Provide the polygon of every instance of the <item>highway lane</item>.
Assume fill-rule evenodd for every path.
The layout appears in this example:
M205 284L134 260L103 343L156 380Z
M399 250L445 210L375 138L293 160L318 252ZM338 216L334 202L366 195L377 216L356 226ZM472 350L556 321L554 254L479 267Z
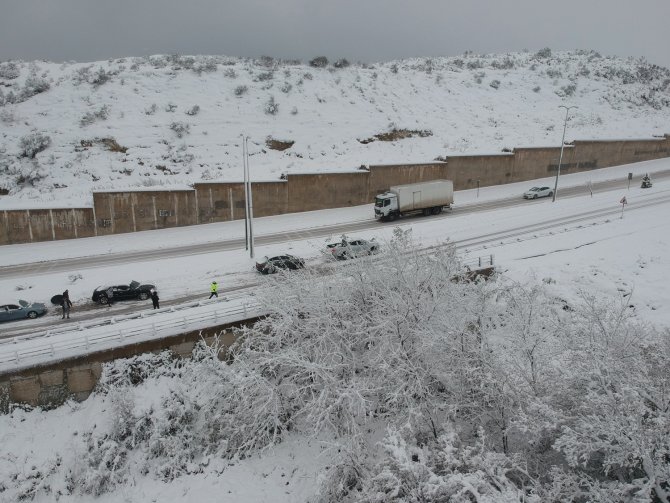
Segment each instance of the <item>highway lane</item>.
M67 272L73 269L82 270L104 266L182 257L227 251L243 248L245 244L242 238L229 239L167 248L81 257L15 265L0 267L0 277L7 279L14 278L22 278L50 273ZM413 217L395 222L380 222L372 218L363 220L299 230L259 235L255 239L256 246L281 243L299 239L304 240L372 229L377 229L381 226L396 226L400 223L411 223ZM462 215L516 206L537 204L547 200L527 201L518 196L459 206L455 204L452 210L438 215L424 218L439 219L449 218L451 214ZM627 180L610 180L592 184L593 193L611 190L618 187L624 189L627 185ZM584 185L559 189L557 196L561 199L588 195L588 188ZM654 180L670 179L670 170L654 172Z

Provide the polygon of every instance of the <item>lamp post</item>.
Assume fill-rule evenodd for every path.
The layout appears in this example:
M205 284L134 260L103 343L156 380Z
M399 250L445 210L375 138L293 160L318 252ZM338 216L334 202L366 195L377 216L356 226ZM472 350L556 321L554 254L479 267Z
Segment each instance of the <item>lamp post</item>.
M573 108L579 108L576 106L570 106L560 105L559 108L566 108L566 113L564 123L564 127L562 139L561 143L561 147L558 166L556 176L554 189L553 193L552 202L555 202L557 193L558 178L559 178L564 146L565 134L566 132L569 110Z
M250 258L254 259L254 240L252 223L253 215L253 206L252 187L250 177L248 159L248 137L243 135L242 136L243 158L244 181L245 203L245 237L246 247L250 252Z

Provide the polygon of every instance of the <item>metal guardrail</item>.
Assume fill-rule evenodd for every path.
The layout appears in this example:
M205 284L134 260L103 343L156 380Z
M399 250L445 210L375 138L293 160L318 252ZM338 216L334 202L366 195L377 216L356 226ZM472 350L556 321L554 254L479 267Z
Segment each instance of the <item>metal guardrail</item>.
M489 255L481 256L465 260L461 262L464 267L472 270L486 268L494 266L494 254Z
M84 354L94 349L100 348L108 343L114 347L134 343L156 337L174 335L189 330L195 330L222 323L241 321L262 315L259 309L260 305L255 299L249 297L241 303L204 313L191 313L178 318L170 317L163 319L148 320L147 323L137 324L124 328L116 324L110 324L106 326L96 325L101 332L93 334L84 334L66 338L52 337L50 341L39 344L29 344L30 340L39 336L26 336L10 339L2 345L0 352L0 370L17 367L39 358L52 359L64 358L78 354ZM8 346L14 346L11 350Z

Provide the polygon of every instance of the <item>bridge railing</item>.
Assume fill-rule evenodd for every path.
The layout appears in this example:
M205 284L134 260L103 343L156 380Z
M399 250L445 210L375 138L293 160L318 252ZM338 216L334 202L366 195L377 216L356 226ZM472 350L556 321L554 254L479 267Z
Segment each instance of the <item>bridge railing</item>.
M141 323L135 317L129 325L122 322L105 325L97 325L81 331L61 334L54 334L50 337L24 336L6 340L0 347L0 371L13 369L44 361L53 361L84 354L109 347L117 347L152 339L158 337L164 337L219 324L241 321L262 315L260 304L252 296L246 299L223 305L211 310L200 310L183 314L177 311L165 313L165 317L156 316Z

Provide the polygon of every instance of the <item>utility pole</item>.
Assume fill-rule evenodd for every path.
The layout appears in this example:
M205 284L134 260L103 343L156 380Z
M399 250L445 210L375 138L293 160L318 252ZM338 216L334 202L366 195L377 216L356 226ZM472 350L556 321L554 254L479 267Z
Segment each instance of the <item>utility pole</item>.
M557 190L558 180L560 173L561 166L564 146L565 135L567 126L568 114L570 109L579 107L575 106L570 106L560 105L559 108L566 108L566 113L564 123L564 127L562 139L561 143L561 147L558 166L556 175L554 191L553 192L552 202L555 202L557 194Z
M250 252L250 258L254 259L254 248L253 221L253 202L252 185L250 180L248 145L248 137L244 136L243 139L243 155L245 174L245 197L246 201L245 208L245 213L247 216L248 234L248 248Z
M245 230L245 250L249 250L248 223L247 199L248 201L247 185L246 156L246 150L244 138L244 135L241 135L242 139L242 148L243 152L242 156L243 164L243 176L244 198L244 208Z

